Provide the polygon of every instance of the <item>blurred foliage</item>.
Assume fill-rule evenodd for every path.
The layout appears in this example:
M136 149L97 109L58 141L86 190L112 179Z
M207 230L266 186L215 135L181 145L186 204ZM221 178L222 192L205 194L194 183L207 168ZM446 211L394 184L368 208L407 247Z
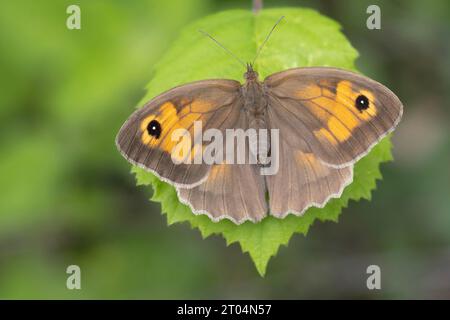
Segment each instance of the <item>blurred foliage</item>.
M169 45L187 23L207 14L233 8L250 9L250 1L188 0L116 0L76 1L82 9L82 30L66 29L66 9L73 1L2 1L0 13L0 143L2 154L0 158L0 298L359 298L413 298L450 297L450 93L450 3L446 1L320 1L265 1L266 7L293 6L311 7L341 23L345 34L361 54L356 66L365 74L384 83L400 96L405 105L405 117L393 137L395 162L382 167L384 179L370 202L351 203L338 224L322 223L315 225L308 238L294 237L288 249L283 247L265 279L258 278L248 257L242 256L237 245L226 248L222 239L214 237L205 242L185 224L167 228L159 206L148 202L149 191L136 188L128 164L115 149L114 136L122 123L144 95L144 86L152 74L154 64L164 56ZM377 263L382 269L382 291L374 292L366 290L366 266ZM82 291L66 290L66 266L78 264L82 271ZM379 4L382 11L382 30L370 31L365 26L368 4Z

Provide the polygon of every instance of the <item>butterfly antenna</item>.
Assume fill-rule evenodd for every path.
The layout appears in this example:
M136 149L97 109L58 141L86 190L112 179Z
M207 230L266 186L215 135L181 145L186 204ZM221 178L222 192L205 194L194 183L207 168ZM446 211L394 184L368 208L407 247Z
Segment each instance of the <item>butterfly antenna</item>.
M265 45L266 43L269 39L271 35L277 26L285 16L281 16L278 20L274 25L259 48L253 61L252 64L253 65L258 57L261 51Z
M212 40L219 46L223 49L231 56L237 60L239 62L245 67L246 67L246 64L232 52L224 46L218 41L209 34L206 32L202 30L200 30L198 31Z

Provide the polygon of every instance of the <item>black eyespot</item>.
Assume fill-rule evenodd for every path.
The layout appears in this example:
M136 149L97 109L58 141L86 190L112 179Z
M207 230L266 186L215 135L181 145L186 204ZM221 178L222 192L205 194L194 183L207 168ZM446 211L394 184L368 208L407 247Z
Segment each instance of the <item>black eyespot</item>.
M154 137L157 139L159 139L161 132L161 127L160 123L156 120L151 120L153 121L150 121L147 127L147 131L149 135Z
M355 105L357 109L361 112L369 108L369 102L368 98L364 95L360 95L356 98L355 103Z

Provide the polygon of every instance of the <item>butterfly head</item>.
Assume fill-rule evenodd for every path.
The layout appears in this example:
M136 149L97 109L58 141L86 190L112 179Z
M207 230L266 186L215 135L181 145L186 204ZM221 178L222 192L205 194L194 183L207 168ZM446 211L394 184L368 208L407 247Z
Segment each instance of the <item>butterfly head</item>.
M252 81L257 81L258 79L258 73L253 69L253 65L251 63L247 63L247 70L244 74L244 78L245 78L247 82Z

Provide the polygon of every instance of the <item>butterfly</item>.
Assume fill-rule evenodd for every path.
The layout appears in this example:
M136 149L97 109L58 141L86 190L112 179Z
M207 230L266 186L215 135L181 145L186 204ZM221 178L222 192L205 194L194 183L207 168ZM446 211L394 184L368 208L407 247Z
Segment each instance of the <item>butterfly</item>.
M243 84L235 80L215 79L197 81L173 88L159 95L134 112L122 126L116 138L116 144L121 154L132 164L145 169L176 188L179 200L190 207L194 214L205 214L213 221L228 219L239 225L246 221L258 222L268 215L283 218L290 213L301 216L310 206L322 207L332 198L340 197L345 187L353 181L353 165L370 151L381 139L394 130L402 117L403 107L398 97L385 86L363 75L333 67L309 67L288 69L271 75L261 81L252 64L247 64ZM260 169L268 164L261 161L249 163L174 161L173 155L179 145L172 136L180 129L195 136L195 125L200 121L203 131L212 130L221 133L239 129L243 130L256 129L276 130L280 138L272 145L267 138L260 149L272 159L278 159L277 170L274 174L263 175ZM196 139L187 141L187 151L183 159L190 158L208 148L208 139ZM251 154L251 142L247 141L243 151Z

